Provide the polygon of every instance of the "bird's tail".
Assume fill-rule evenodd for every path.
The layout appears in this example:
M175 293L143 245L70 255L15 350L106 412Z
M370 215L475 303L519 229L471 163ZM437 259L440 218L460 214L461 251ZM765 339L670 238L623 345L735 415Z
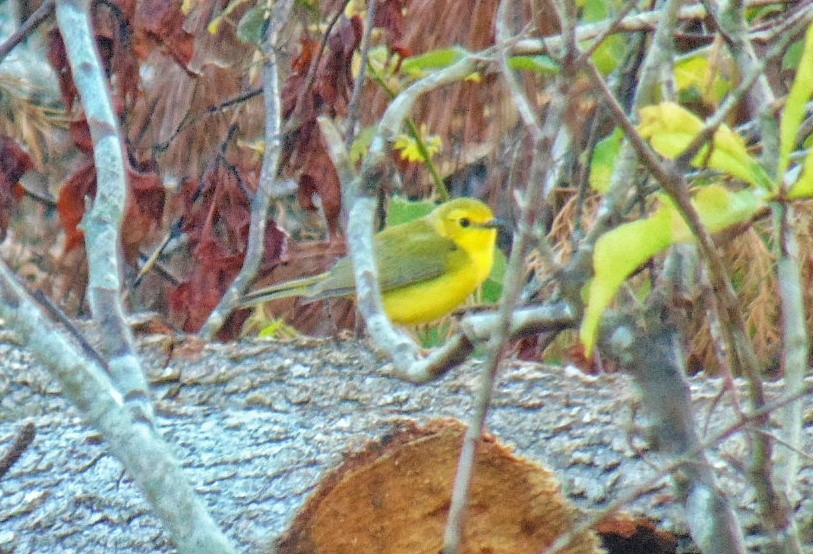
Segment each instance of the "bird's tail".
M242 297L237 307L244 308L255 306L273 300L300 296L309 297L313 294L313 286L325 279L326 273L316 275L288 281L269 286L264 288L249 292Z

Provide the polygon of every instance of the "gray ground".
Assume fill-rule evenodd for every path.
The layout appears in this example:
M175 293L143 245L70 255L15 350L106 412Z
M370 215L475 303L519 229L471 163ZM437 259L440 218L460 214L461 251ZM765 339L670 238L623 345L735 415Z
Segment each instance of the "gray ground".
M440 416L467 419L478 380L476 361L436 383L418 387L383 375L382 364L360 341L305 340L294 343L258 342L207 346L198 359L166 358L166 337L150 337L141 341L160 417L160 426L216 520L245 552L257 552L283 530L322 475L341 461L343 452L359 449L367 440L384 435L400 419L422 420ZM171 545L117 461L106 454L100 436L84 425L76 411L60 396L58 384L6 335L0 343L0 455L4 454L23 423L32 421L38 433L30 449L0 482L0 553L122 553L173 552ZM650 454L636 457L630 444L643 444L629 438L634 390L628 378L618 375L587 377L573 371L524 363L509 363L502 374L489 422L491 431L522 453L554 468L561 475L566 493L583 509L594 510L635 487L664 461ZM722 485L740 504L740 514L749 530L756 530L752 491L744 488L741 470L744 442L737 436L723 444L716 462ZM666 485L652 488L627 509L656 519L662 528L685 533L680 510ZM693 384L699 414L705 419L720 380L698 379ZM808 458L802 474L799 513L803 526L810 528L810 493L813 464ZM731 411L725 402L715 409L711 429L719 428ZM805 428L808 453L813 435L809 425ZM757 552L758 536L752 536L752 550ZM808 422L812 401L806 400Z

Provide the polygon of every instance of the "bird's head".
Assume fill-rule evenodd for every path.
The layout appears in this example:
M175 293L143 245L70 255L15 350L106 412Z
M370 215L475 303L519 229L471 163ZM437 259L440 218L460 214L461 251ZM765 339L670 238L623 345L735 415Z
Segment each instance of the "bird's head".
M429 216L432 223L438 233L452 240L471 255L480 255L492 258L497 235L497 229L503 224L495 218L491 210L484 202L470 198L457 198L438 206Z

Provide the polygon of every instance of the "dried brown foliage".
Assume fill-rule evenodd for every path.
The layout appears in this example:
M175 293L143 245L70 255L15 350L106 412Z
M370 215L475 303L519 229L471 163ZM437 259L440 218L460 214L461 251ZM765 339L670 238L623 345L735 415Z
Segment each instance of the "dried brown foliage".
M183 204L182 229L188 236L192 258L192 268L186 280L171 293L170 298L171 315L174 321L183 330L193 332L199 329L230 285L242 266L248 236L250 203L248 196L256 191L258 174L243 171L218 159L208 170L199 184L188 182L182 191ZM286 233L272 223L266 228L264 264L262 271L267 272L283 256L286 243ZM247 313L233 315L222 332L224 336L233 336L238 330Z
M147 0L94 4L93 26L101 58L110 80L114 108L126 137L125 154L129 191L122 236L125 260L135 267L139 257L180 218L189 237L191 262L175 255L172 268L179 271L180 287L149 287L141 294L154 297L147 303L168 308L184 330L193 331L203 322L242 264L248 228L250 197L256 189L260 158L249 146L242 146L262 136L261 102L236 102L232 109L212 109L247 90L253 78L249 72L254 47L236 41L233 28L226 26L214 37L205 28L217 8L215 2L200 3L188 18L181 13L180 4L161 0ZM68 133L78 155L60 189L57 207L66 238L61 263L66 274L59 288L81 298L86 278L82 233L79 227L88 199L95 195L96 181L92 144L87 122L76 100L77 94L61 38L55 29L49 33L48 59L58 74L63 101L72 114ZM272 224L268 234L268 258L272 264L284 247L284 234ZM165 185L180 182L187 185L173 190Z
M177 4L161 0L121 1L94 5L94 23L101 56L110 78L116 112L125 137L130 191L123 240L126 260L133 266L178 221L189 238L188 246L164 258L166 269L179 283L136 291L152 306L163 306L180 327L193 332L215 304L242 264L249 219L248 206L256 185L261 155L256 146L263 136L259 46L241 43L235 36L236 23L251 5L237 8L214 35L206 26L224 7L212 1L197 2L185 17ZM320 13L300 11L286 27L283 59L284 175L297 180L299 205L309 211L321 206L329 241L289 247L295 254L286 257L286 235L272 223L266 236L265 280L282 280L325 270L341 250L340 232L341 188L316 124L317 116L346 117L354 83L354 62L363 32L365 13L336 17L347 9L344 1L323 2ZM495 71L436 91L419 100L411 116L416 124L441 137L443 148L436 162L456 191L489 198L492 204L508 211L511 190L524 187L532 154L530 141L521 128L501 75ZM5 181L0 182L0 230L6 227L15 197L12 191L21 171L33 168L48 170L54 143L66 135L75 152L64 165L58 208L64 241L62 288L79 298L84 287L84 256L79 222L96 185L89 128L78 104L62 41L56 31L48 33L47 55L57 74L64 104L70 115L66 133L56 129L45 108L27 101L24 94L3 94L13 104L7 111L14 123L0 122L0 129L28 148L6 156ZM378 0L373 45L385 45L397 59L457 44L473 51L493 45L497 0L456 1ZM771 248L759 221L724 247L759 354L767 365L773 364L779 342ZM588 194L583 207L577 202L581 160L573 164L544 216L552 240L564 259L568 258L577 217L586 229L594 215L598 197ZM351 307L343 302L328 307L291 302L275 306L304 331L328 333L355 325ZM584 148L595 106L583 81L573 81L566 122L573 129L576 148ZM389 93L371 79L364 86L360 117L363 125L375 124L391 100ZM423 165L404 162L395 153L392 158L407 194L428 195L433 190ZM518 3L513 21L535 21L534 37L555 32L547 3ZM692 351L697 367L713 367L712 345L703 311L698 309ZM796 223L801 238L805 279L810 279L809 210L801 205ZM520 351L538 357L541 345L526 343ZM539 76L526 77L527 91L539 91ZM3 78L0 89L13 92L23 86ZM542 108L549 99L535 93L530 99ZM556 353L568 353L571 343L557 345ZM476 174L473 162L483 164L485 177ZM283 260L289 264L268 273Z
M300 205L306 209L316 209L313 196L319 194L331 237L336 237L339 232L339 217L341 209L341 192L337 174L328 155L317 124L317 117L324 114L333 117L345 115L353 86L351 70L352 57L360 42L362 33L362 23L358 15L338 23L334 31L327 37L325 50L321 49L321 41L303 37L300 43L300 52L293 62L291 74L284 85L282 93L284 117L289 120L294 127L286 138L287 171L298 176Z

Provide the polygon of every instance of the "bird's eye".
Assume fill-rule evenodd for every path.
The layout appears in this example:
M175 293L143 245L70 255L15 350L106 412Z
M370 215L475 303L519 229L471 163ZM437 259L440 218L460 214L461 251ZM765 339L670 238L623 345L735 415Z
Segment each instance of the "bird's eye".
M471 222L469 218L465 217L464 217L459 220L460 227L466 228L470 226Z

